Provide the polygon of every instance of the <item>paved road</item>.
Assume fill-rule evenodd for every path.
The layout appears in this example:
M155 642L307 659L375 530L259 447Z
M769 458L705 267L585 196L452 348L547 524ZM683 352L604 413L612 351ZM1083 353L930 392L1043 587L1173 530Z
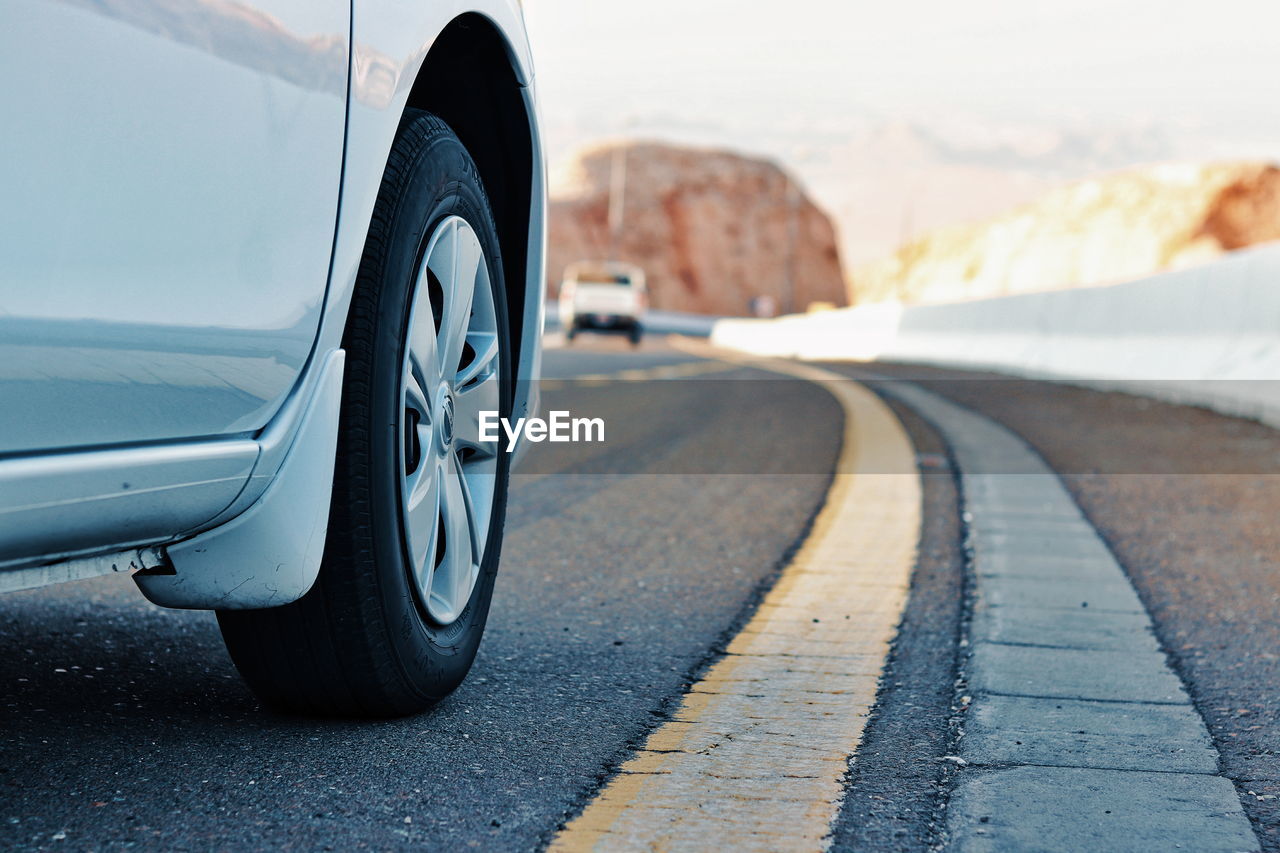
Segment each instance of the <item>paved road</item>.
M653 341L635 352L615 340L591 339L547 355L549 377L630 372L626 382L548 384L544 405L607 418L609 441L596 448L541 447L514 482L506 552L491 624L472 676L457 694L429 715L367 725L266 716L237 680L208 614L169 612L144 604L126 578L109 578L0 597L0 848L388 848L413 846L530 849L544 845L662 720L749 614L820 506L839 447L839 408L821 388L743 368L724 370ZM1132 580L1237 789L1266 849L1280 851L1280 724L1279 515L1280 433L1197 410L1049 384L881 366L1012 428L1054 468ZM955 687L967 588L952 458L938 432L901 403L893 402L918 451L925 499L920 565L832 839L837 849L924 850L940 842L956 765L946 760L967 710ZM691 381L658 381L665 370Z
M513 486L504 561L490 627L472 675L463 688L431 714L400 721L356 725L265 716L237 679L209 614L164 611L143 603L127 577L113 577L0 597L0 848L162 846L169 849L464 847L527 849L543 844L648 730L735 626L803 530L824 495L838 447L839 409L825 391L803 382L704 381L636 382L586 389L547 389L544 404L607 419L606 448L532 456ZM692 360L655 342L635 353L607 338L547 356L548 376L679 365ZM701 474L710 463L730 474ZM746 369L723 377L764 376Z

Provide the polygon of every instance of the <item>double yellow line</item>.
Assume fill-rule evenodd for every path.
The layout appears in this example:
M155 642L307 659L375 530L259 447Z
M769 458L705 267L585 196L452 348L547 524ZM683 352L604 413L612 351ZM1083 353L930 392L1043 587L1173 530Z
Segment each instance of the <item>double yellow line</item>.
M669 849L820 850L840 807L849 756L855 753L876 694L878 680L905 603L919 535L921 492L911 442L892 411L869 390L837 374L799 363L752 361L751 365L817 382L830 390L843 407L845 426L837 473L810 535L753 617L729 645L726 655L689 689L672 719L660 726L587 807L552 841L552 850L665 850ZM683 347L705 355L707 350L684 343Z

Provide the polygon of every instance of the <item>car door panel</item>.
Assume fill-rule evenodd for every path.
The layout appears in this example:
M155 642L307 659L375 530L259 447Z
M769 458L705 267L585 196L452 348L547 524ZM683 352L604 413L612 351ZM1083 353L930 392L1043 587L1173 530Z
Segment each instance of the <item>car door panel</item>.
M333 242L343 155L350 7L342 0L137 0L115 3L78 0L21 0L7 7L0 30L0 65L5 71L0 113L13 118L0 133L0 454L250 434L266 424L293 387L310 354L321 314Z

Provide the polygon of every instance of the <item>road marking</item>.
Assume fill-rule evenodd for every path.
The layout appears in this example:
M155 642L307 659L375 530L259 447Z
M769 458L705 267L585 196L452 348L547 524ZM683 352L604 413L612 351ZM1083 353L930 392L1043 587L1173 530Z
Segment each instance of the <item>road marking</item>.
M552 842L553 851L690 848L747 850L822 849L841 804L848 757L855 752L876 693L878 680L906 600L919 535L921 493L911 442L891 410L870 391L840 375L807 365L750 359L751 365L824 384L843 406L845 426L837 472L810 535L748 624L730 643L724 656L686 693L672 719L660 726L599 794ZM682 348L724 359L724 354L686 342Z

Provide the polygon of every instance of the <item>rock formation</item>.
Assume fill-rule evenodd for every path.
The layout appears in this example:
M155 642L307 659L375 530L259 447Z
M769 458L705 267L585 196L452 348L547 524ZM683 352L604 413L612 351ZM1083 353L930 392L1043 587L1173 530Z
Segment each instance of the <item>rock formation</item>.
M1110 175L1065 186L1011 212L985 222L940 229L906 245L889 257L853 271L849 301L947 302L980 297L1116 282L1198 263L1235 249L1280 238L1280 167L1252 163L1203 164L1168 164Z
M647 143L627 143L585 150L563 166L551 182L548 274L550 293L555 294L563 268L574 261L612 258L638 264L646 270L652 308L727 315L746 314L754 297L771 296L781 310L803 311L812 302L844 304L846 291L833 225L786 173L773 163L730 153ZM616 236L610 222L611 185L614 189Z

